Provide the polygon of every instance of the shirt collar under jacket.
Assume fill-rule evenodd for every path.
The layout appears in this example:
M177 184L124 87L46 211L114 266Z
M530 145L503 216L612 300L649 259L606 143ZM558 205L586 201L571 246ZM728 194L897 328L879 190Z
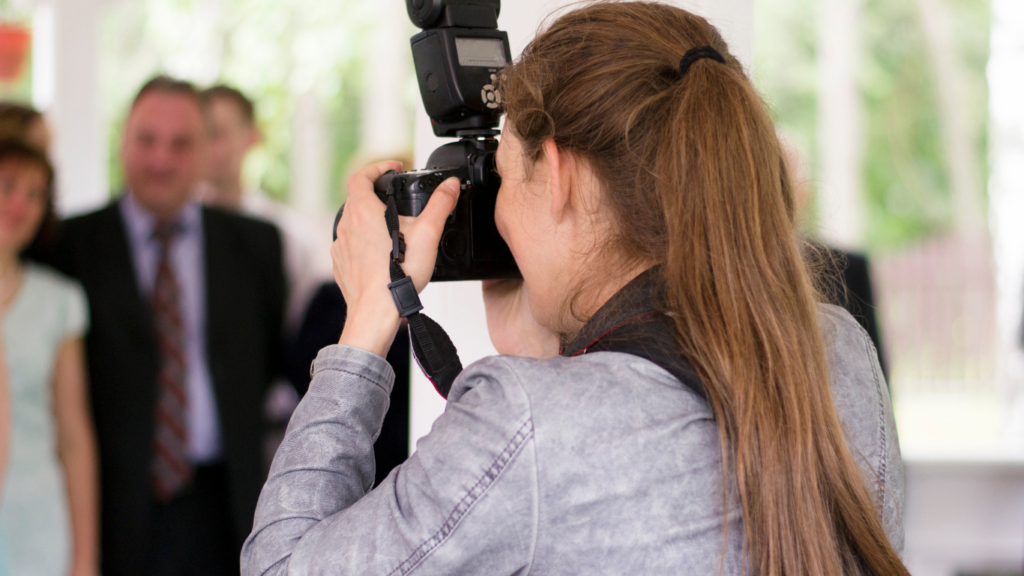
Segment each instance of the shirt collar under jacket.
M134 245L143 246L155 241L154 234L157 218L139 203L132 191L128 189L121 200L128 231ZM189 200L181 209L174 218L180 228L180 235L189 235L198 231L202 221L200 204L194 200Z

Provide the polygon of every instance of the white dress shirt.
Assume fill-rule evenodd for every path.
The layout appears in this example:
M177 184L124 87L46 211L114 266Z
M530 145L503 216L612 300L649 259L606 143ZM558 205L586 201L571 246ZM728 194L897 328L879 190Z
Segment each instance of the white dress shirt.
M190 201L177 215L182 231L175 237L170 250L171 264L180 288L181 308L186 340L185 354L186 362L187 418L189 451L193 464L210 463L219 460L222 454L220 425L217 404L208 363L205 249L201 206L198 202ZM160 245L153 235L156 219L128 191L120 201L119 206L126 229L136 277L140 291L148 301L151 297L160 256Z

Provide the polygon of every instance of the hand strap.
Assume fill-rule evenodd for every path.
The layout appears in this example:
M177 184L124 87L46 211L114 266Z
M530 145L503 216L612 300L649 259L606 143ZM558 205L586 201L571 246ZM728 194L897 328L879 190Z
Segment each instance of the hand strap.
M409 335L414 358L425 375L431 382L442 397L446 398L455 379L462 370L462 365L455 347L451 340L441 327L430 318L420 313L423 307L411 278L406 275L400 264L404 261L405 244L404 237L400 231L397 208L394 196L397 179L394 179L392 188L387 191L385 218L392 241L392 250L390 268L391 282L388 286L401 317L409 321Z

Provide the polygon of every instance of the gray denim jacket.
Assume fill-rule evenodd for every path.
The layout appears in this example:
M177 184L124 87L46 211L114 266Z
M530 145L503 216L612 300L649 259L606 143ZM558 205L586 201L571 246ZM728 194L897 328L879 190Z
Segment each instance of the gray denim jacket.
M293 416L258 504L253 530L242 551L242 574L410 574L565 575L740 574L744 572L742 516L737 502L731 499L723 511L723 484L718 431L707 402L664 370L643 358L617 352L600 352L574 358L530 359L500 356L483 359L467 368L454 383L445 411L409 459L375 489L373 446L387 409L394 376L384 359L356 348L332 346L319 353L310 390ZM821 316L830 347L833 395L851 447L860 460L887 533L898 552L902 553L903 468L888 393L871 340L849 314L836 307L822 305Z

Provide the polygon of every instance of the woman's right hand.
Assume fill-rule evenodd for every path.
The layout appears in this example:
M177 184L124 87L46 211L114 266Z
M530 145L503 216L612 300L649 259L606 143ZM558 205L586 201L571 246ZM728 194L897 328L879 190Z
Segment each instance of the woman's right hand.
M558 334L538 323L532 313L527 292L524 288L522 280L490 280L483 282L483 294L487 319L488 329L492 343L500 354L524 357L543 358L553 357L559 353L560 344Z
M401 321L389 288L392 243L385 220L385 205L374 193L374 182L388 170L401 170L401 164L396 162L381 162L360 170L348 180L348 199L337 229L337 239L332 247L335 279L341 289L348 308L346 323L339 343L363 349L384 357L390 347ZM455 208L459 194L459 185L457 179L449 179L437 187L421 214L414 218L400 218L400 227L406 241L406 259L401 267L413 281L418 292L429 282L435 263L439 243L446 219Z

